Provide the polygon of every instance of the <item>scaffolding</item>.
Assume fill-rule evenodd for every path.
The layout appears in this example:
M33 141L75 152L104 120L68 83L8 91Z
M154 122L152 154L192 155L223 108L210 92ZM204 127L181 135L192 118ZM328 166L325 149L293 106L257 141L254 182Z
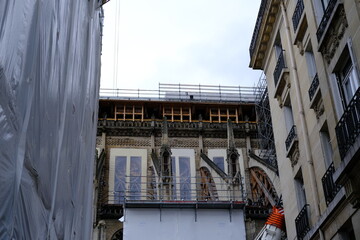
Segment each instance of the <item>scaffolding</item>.
M275 146L271 115L270 108L268 90L265 75L262 74L258 82L255 92L256 99L255 104L256 113L257 113L258 128L259 144L260 152L259 156L265 163L273 168L277 169L277 162Z

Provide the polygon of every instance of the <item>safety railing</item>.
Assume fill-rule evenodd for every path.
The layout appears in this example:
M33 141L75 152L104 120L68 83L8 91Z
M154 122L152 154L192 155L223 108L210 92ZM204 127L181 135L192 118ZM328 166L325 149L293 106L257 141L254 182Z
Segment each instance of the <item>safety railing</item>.
M313 98L314 97L316 92L319 87L319 80L318 75L317 73L314 77L310 87L308 91L309 96L310 100L311 102Z
M308 214L308 209L309 205L307 204L306 203L304 207L303 207L298 215L295 220L296 229L297 235L297 239L302 240L310 230L311 229L310 226Z
M108 204L122 204L126 202L182 202L197 201L216 202L239 201L243 201L244 197L244 194L241 188L241 180L232 179L232 178L225 181L220 177L205 178L205 177L181 177L168 176L160 178L161 177L137 176L124 176L116 183L113 191L109 191L107 196L102 201Z
M297 136L296 130L296 126L294 125L291 129L289 133L285 142L287 152L288 150L289 152L289 149L292 143L293 143Z
M295 33L297 29L300 22L300 20L304 11L304 5L303 0L298 0L296 6L292 19L294 31Z
M283 51L281 51L279 56L278 57L277 63L273 74L274 79L275 83L275 87L276 87L279 81L281 74L282 70L286 67L285 63L284 54L283 56Z
M214 101L237 102L255 102L254 87L248 87L235 86L207 85L173 84L161 84L160 82L158 90L129 89L112 89L104 88L100 89L100 98L105 99L109 98L114 99L122 99L157 100L177 100L200 101Z
M337 137L340 154L342 159L344 159L348 151L355 142L360 133L360 87L358 89L350 102L341 118L337 124L336 129L335 127Z
M334 198L341 188L341 185L335 183L333 179L333 175L335 171L334 165L332 162L331 164L327 170L322 178L322 182L325 198L327 206L328 205L331 203Z
M318 42L320 42L320 41L323 36L325 32L325 30L328 25L333 12L335 8L336 4L339 1L337 0L330 0L325 11L319 26L317 31L316 33Z

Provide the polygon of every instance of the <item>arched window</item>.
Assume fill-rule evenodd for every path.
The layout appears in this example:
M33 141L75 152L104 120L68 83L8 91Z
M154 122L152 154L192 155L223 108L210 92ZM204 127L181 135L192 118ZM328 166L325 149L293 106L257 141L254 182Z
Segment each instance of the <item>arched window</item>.
M200 184L201 190L199 199L202 200L218 200L218 194L216 189L216 185L210 172L207 167L201 167L200 170L201 181Z
M113 234L113 237L112 235L111 240L122 240L123 238L123 229L121 229L119 230Z
M261 206L268 207L275 205L278 200L278 196L274 187L272 183L266 173L262 169L257 167L252 167L254 168L250 168L250 173L251 198L252 204L255 205Z

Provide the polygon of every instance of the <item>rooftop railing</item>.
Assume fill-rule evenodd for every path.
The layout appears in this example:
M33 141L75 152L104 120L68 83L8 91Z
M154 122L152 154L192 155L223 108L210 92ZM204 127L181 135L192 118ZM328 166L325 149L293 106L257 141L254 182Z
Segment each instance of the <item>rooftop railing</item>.
M254 88L252 87L209 85L169 84L163 84L159 83L159 90L126 89L108 89L106 88L100 89L100 99L120 99L143 100L168 100L172 101L177 100L184 101L182 100L191 101L213 101L236 102L255 102Z

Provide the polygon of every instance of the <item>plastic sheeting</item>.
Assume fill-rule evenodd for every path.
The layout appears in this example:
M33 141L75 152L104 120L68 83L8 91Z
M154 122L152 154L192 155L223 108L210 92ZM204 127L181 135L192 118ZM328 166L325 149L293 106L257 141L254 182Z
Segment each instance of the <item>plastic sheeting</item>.
M0 204L0 239L90 239L92 227L92 199L93 167L95 152L95 140L97 117L97 106L100 72L101 26L101 10L97 1L89 0L1 0L0 5Z
M244 219L243 210L235 209L230 210L226 209L171 209L167 208L157 209L133 208L127 208L125 212L124 231L123 239L128 240L136 240L143 239L146 235L146 239L167 240L196 240L200 239L213 240L223 240L246 239L245 224Z

